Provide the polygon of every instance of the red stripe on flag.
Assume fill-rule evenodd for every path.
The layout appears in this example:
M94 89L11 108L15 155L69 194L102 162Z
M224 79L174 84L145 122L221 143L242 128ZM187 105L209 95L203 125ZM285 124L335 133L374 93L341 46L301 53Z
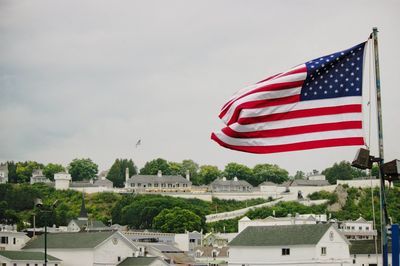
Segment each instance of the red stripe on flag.
M295 103L300 101L300 95L294 95L292 96L284 97L280 98L264 100L251 101L242 103L236 107L232 115L230 120L228 121L227 125L229 125L237 121L239 117L240 112L242 109L259 108L274 106L277 106L285 104Z
M221 118L227 113L229 109L232 105L235 102L246 96L256 93L260 92L284 90L303 86L304 80L299 80L301 81L290 82L271 84L257 88L242 95L230 101L223 107L221 112L219 116Z
M231 145L227 144L222 141L212 132L211 139L212 139L222 146L230 149L252 153L262 154L293 151L322 148L328 147L347 146L355 146L364 145L364 139L361 137L343 138L333 139L319 140L288 144L268 146L241 146Z
M353 105L348 105L329 107L322 107L310 109L298 110L288 112L272 114L268 115L253 117L249 117L239 118L238 121L239 124L244 125L258 123L275 121L299 118L317 116L330 115L348 113L360 113L362 110L362 104L351 104Z
M222 131L224 133L228 136L234 138L260 138L279 137L293 135L303 134L308 133L330 131L338 130L357 129L362 129L362 121L346 121L342 122L319 124L293 127L283 128L268 130L257 131L245 132L237 132L228 127L223 128Z

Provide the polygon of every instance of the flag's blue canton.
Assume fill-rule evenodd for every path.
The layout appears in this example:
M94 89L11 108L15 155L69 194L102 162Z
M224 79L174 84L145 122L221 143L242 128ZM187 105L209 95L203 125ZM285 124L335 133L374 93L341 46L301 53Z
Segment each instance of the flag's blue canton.
M306 63L307 71L307 77L303 85L301 92L301 100L314 100L319 99L352 96L362 96L362 77L363 59L365 43L362 43L352 48L315 59Z

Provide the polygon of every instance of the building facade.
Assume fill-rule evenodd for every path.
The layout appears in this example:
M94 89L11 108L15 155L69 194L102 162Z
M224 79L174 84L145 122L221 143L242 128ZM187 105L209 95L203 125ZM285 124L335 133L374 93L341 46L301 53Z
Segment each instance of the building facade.
M332 225L328 224L307 224L305 225L267 226L253 227L248 227L229 243L229 254L228 265L294 265L326 265L330 266L337 265L350 265L349 241Z
M192 184L189 177L185 178L179 175L174 176L170 175L163 176L160 170L157 175L137 175L133 176L126 181L125 187L135 192L190 192Z
M233 180L227 180L226 177L222 177L222 179L217 179L213 181L210 185L210 188L211 192L250 192L253 190L253 186L246 181L244 180L240 180L236 177L235 176Z

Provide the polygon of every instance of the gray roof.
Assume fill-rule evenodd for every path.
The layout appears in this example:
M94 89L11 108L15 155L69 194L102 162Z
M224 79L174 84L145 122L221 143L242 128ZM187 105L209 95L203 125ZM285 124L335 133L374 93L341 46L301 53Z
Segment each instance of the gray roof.
M0 251L0 256L2 256L14 261L33 261L44 260L44 254L43 252L39 252L19 251ZM61 260L57 258L50 255L47 255L47 260L50 261L56 261L54 262L61 261Z
M297 179L292 181L287 181L281 184L280 186L326 186L331 184L326 180L309 180L301 179Z
M97 180L93 183L97 186L112 186L113 184L113 182L107 179L99 179L101 180Z
M96 220L82 220L74 219L70 221L73 221L82 229L86 227L88 227L88 229L98 228L102 228L107 227L103 222Z
M111 236L117 232L109 231L104 232L94 232L72 233L59 233L47 234L47 247L51 249L70 249L89 248L93 248L100 244ZM44 248L44 235L41 235L36 238L32 238L23 249L35 249Z
M158 176L156 175L136 175L131 177L128 181L128 183L185 183L190 184L192 183L185 178L179 175L173 175L175 176L169 175Z
M120 266L146 266L151 264L152 263L156 260L158 260L158 258L156 257L128 257L119 264L117 265Z
M244 230L229 243L229 246L277 246L300 245L316 245L322 237L331 226L330 224L309 224L307 225L295 225L273 226L252 226L248 227Z
M350 241L351 245L350 246L350 254L375 254L375 240L356 240L354 241ZM378 239L377 244L378 254L381 254L381 243ZM388 244L388 251L390 254L392 249L391 246L391 241L389 241Z
M229 180L215 179L211 184L211 186L241 186L252 187L252 185L247 182L248 181L242 180L236 180L238 181L233 180Z
M173 246L168 244L158 243L150 243L140 242L140 245L147 246L159 251L159 252L164 253L182 253L185 252Z
M277 184L269 181L265 181L258 186L277 186Z

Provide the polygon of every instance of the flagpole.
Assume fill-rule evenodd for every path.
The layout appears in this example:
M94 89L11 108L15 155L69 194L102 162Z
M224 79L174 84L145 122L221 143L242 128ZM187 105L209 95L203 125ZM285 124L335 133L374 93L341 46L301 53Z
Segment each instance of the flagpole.
M388 266L388 246L386 226L388 218L386 207L385 194L385 182L382 169L384 162L384 157L383 134L382 117L381 98L380 75L379 63L378 44L378 29L374 26L372 35L373 39L374 47L375 71L376 92L377 106L378 131L379 149L379 169L380 187L380 191L381 223L381 234L382 256L382 260L383 266Z

